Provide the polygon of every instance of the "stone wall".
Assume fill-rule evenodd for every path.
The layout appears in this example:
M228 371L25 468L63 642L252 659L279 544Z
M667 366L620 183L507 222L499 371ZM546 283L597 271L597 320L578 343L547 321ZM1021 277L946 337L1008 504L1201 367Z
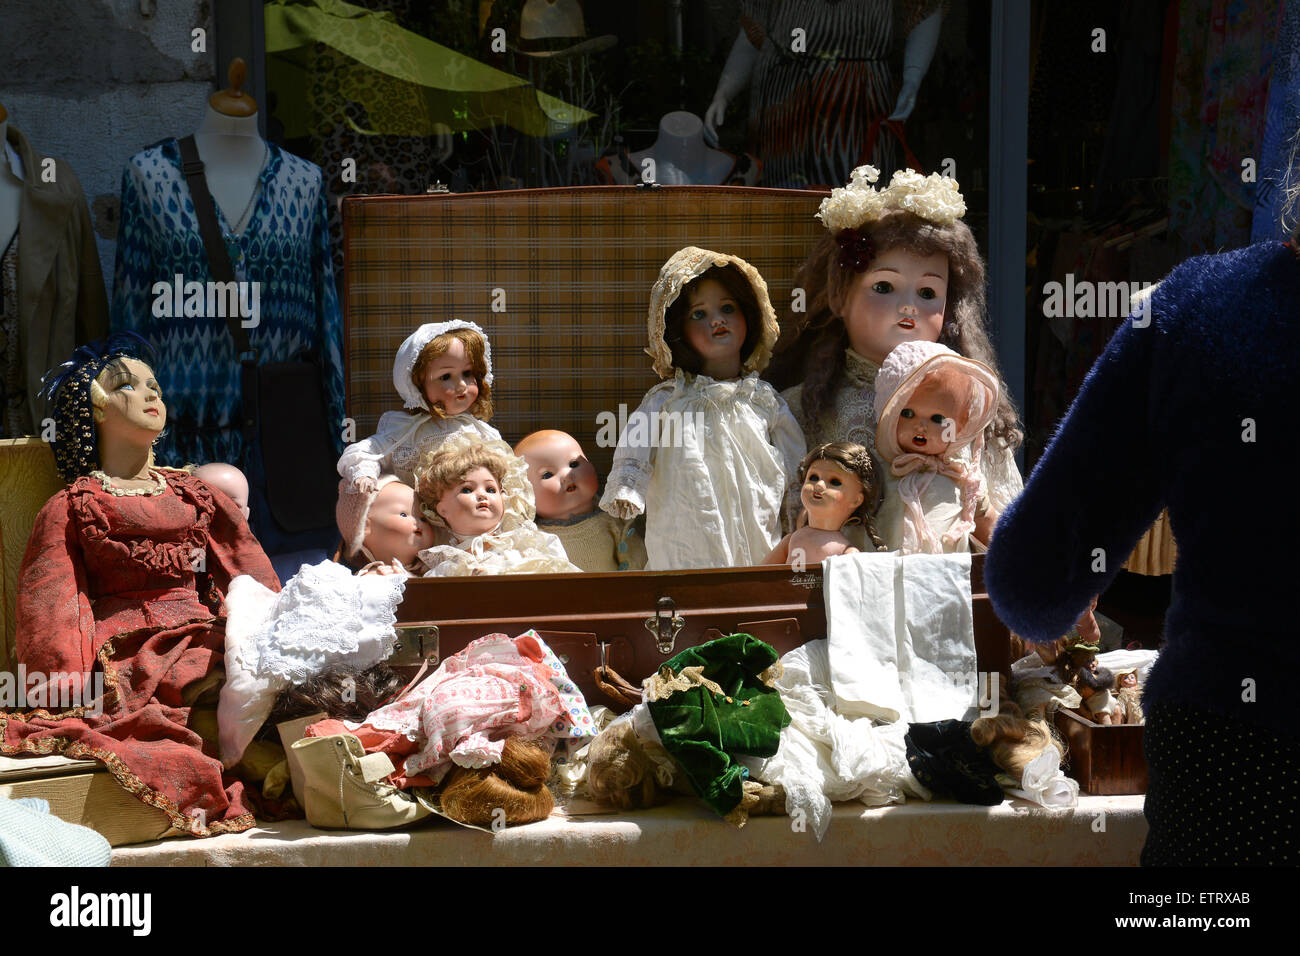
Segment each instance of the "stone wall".
M69 162L81 183L92 211L106 284L111 295L121 173L127 159L140 149L163 138L194 131L201 119L212 87L214 36L211 3L201 0L0 0L0 100L9 112L9 123L24 132L36 152ZM206 52L194 52L192 30L205 29Z

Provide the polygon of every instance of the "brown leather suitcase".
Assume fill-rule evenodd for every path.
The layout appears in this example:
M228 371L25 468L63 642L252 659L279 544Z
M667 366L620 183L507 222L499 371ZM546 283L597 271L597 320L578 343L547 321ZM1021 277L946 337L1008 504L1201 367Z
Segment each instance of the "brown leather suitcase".
M580 187L491 193L348 198L344 203L345 350L349 408L358 437L372 432L381 412L401 406L392 383L392 361L402 340L421 323L455 317L478 322L491 338L496 413L491 422L512 445L534 428L561 428L577 438L603 477L614 449L596 444L602 421L636 407L655 378L644 355L649 291L664 261L682 246L694 245L739 255L762 273L779 314L801 298L792 281L799 266L824 229L814 217L824 192L733 187ZM746 630L783 652L826 633L821 571L767 567L695 571L474 577L409 580L398 618L403 635L398 661L410 665L447 656L487 633L541 630L592 702L620 706L670 655L718 634ZM976 557L972 574L979 669L1008 673L1008 636L982 592L982 557Z

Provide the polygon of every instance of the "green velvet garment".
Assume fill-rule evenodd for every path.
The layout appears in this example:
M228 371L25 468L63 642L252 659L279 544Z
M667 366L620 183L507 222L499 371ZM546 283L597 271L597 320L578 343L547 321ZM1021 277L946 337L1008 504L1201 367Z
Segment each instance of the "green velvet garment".
M732 755L768 757L777 753L781 731L791 720L777 691L761 682L757 676L779 659L775 649L747 634L735 634L684 650L665 664L676 675L687 667L703 665L703 676L723 687L724 694L716 694L700 684L646 705L666 748L682 769L696 794L721 816L725 816L740 803L745 772Z

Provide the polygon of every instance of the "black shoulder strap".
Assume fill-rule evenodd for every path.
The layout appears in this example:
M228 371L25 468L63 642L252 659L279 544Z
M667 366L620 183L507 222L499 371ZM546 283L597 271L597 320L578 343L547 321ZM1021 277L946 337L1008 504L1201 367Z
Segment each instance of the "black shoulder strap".
M235 277L226 247L217 222L215 206L210 194L204 173L204 164L199 157L193 134L179 140L183 174L187 180L213 279L223 282L233 282ZM257 355L237 314L228 314L226 318L229 332L235 344L237 357L240 362L241 406L240 423L245 445L245 456L255 439L260 418Z
M221 282L233 282L235 277L226 247L217 222L214 202L210 194L204 173L205 165L199 157L193 134L179 140L183 174L187 181L194 205L200 232L208 258L210 271L214 279ZM227 315L227 325L236 347L237 354L242 356L252 351L250 341L238 315Z

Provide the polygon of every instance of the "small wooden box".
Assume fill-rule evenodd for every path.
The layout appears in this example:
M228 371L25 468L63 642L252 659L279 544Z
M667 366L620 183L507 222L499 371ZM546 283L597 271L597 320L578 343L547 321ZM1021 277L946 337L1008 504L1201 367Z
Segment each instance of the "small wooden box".
M1065 739L1069 749L1068 775L1079 781L1081 790L1098 795L1141 794L1147 792L1148 770L1143 751L1143 725L1133 724L1104 726L1092 722L1069 710L1059 709L1055 716L1055 726Z

